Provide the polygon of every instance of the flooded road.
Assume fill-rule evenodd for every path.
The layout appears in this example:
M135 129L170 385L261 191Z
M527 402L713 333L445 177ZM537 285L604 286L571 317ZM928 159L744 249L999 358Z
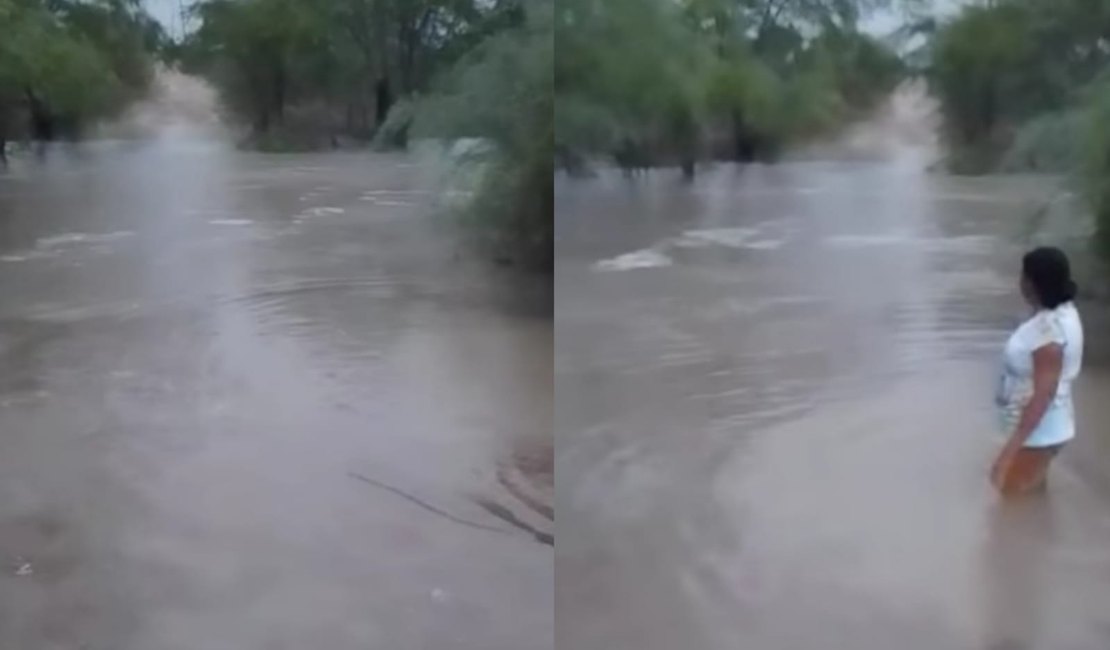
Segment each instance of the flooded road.
M1101 649L1110 646L1110 494L1106 399L1110 378L1092 363L1077 389L1081 437L1053 468L1051 498L1008 508L997 504L985 477L1001 438L995 431L991 399L1001 342L1023 313L1014 287L1031 215L1055 190L1052 180L1033 178L962 179L928 174L926 157L907 154L893 161L792 162L775 166L717 167L684 187L673 173L655 172L630 182L616 174L558 183L556 223L556 466L560 537L556 557L557 645L578 650L810 650L814 648L898 649Z
M427 215L436 207L426 169L408 157L359 154L273 156L239 153L213 139L173 138L140 142L104 142L18 164L0 180L0 643L5 650L394 649L541 650L552 647L552 549L505 520L505 512L546 533L551 527L498 483L499 462L551 431L552 349L550 279L509 281L456 260L447 237Z

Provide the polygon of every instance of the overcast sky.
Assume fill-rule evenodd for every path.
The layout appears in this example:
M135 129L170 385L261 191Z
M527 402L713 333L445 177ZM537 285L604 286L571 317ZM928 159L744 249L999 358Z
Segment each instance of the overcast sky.
M144 3L149 13L160 21L175 36L180 34L179 6L188 6L190 0L144 0Z
M882 35L888 34L899 27L904 19L904 12L892 9L878 12L863 21L863 29L873 34ZM931 13L939 17L944 17L953 14L963 5L970 4L970 0L934 0L920 3L924 7L932 7L931 12L922 11L922 13ZM897 0L894 4L898 4Z

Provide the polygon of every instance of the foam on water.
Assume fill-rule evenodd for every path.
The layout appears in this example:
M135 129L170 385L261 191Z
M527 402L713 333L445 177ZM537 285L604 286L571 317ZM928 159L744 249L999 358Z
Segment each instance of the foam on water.
M0 256L0 262L9 263L17 263L53 257L53 255L45 251L34 250L17 253L13 253Z
M304 218L305 217L320 217L332 215L340 215L345 213L344 208L332 207L313 207L305 210L297 216Z
M729 228L690 230L685 232L673 242L674 246L696 248L715 246L721 246L737 248L745 247L758 237L760 233L756 228Z
M103 244L133 237L135 232L127 231L94 234L86 233L65 233L39 239L36 243L36 248L45 249L83 244Z
M649 248L624 254L596 263L594 269L601 271L624 271L637 269L656 268L670 266L674 263L670 257L654 249Z

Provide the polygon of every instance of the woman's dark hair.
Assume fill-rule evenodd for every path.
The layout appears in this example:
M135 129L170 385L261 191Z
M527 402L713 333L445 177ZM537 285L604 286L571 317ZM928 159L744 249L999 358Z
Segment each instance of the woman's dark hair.
M1022 274L1035 293L1037 299L1044 308L1053 309L1076 298L1077 286L1071 276L1070 264L1065 253L1056 247L1039 247L1026 253L1022 262Z

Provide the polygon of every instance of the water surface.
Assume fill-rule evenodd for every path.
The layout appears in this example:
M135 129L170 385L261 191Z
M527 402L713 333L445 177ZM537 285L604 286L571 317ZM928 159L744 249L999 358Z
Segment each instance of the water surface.
M1059 189L1051 178L963 179L928 173L928 157L911 153L891 159L797 161L774 166L716 167L687 187L665 170L630 181L615 174L558 183L556 222L556 459L560 541L557 553L557 644L578 650L1047 648L1102 649L1110 642L1110 520L1107 496L1106 375L1092 366L1079 385L1080 437L1053 470L1050 499L1002 509L985 476L1001 440L994 428L991 400L1000 343L1022 315L1015 283L1032 213Z
M552 549L490 514L479 502L493 501L530 516L497 482L497 466L521 439L542 438L551 418L551 352L550 281L510 280L464 261L431 214L442 202L428 166L412 157L344 153L290 156L239 153L218 140L180 133L167 138L56 148L41 160L23 159L0 182L0 647L12 650L59 648L162 650L297 648L526 650L552 648ZM431 509L477 525L463 526Z

